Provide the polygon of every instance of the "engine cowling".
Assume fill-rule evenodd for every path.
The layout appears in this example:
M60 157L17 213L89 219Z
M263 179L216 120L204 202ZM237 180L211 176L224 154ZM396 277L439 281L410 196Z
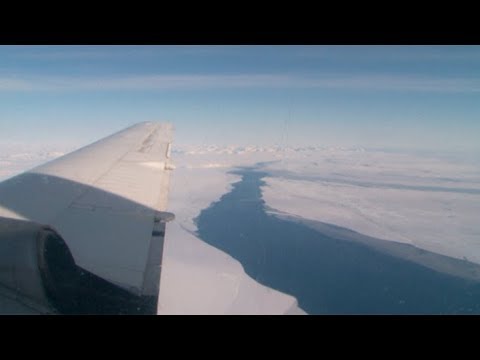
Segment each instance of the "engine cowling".
M72 254L63 238L51 227L28 221L0 217L0 287L6 288L9 294L15 294L16 300L36 309L40 312L53 312L63 314L155 314L158 296L138 296L123 289L76 265ZM158 221L168 221L172 217L166 212Z
M57 309L56 305L60 303L65 304L73 301L72 293L75 286L77 269L72 255L66 243L56 231L47 226L28 221L5 218L0 218L0 284L17 294L19 301L26 300L30 302L52 310Z

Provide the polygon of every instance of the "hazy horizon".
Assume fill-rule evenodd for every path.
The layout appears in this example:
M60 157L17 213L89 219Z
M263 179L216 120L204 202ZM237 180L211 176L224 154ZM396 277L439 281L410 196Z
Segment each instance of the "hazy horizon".
M385 148L478 151L480 147L478 140L480 107L480 46L0 46L0 140L34 143L82 145L96 140L140 121L170 121L176 126L175 144L196 145L207 144L268 145L297 146L301 145L354 146Z

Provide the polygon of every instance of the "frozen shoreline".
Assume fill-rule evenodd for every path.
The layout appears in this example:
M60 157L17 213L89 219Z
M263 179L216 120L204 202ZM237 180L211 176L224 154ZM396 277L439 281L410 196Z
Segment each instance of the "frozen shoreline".
M286 214L276 212L270 208L269 213L274 215L279 218L305 225L313 229L326 236L336 239L345 240L360 243L368 246L382 253L413 262L439 272L474 281L480 283L480 265L476 263L471 262L460 259L431 252L407 244L371 237L348 229L325 223L306 219Z
M176 220L167 225L161 275L158 314L305 314L297 305L297 300L293 297L259 284L246 274L241 264L227 254L202 241L196 234L197 229L194 220L202 210L230 191L233 183L239 180L238 176L227 173L231 168L220 166L211 166L211 163L203 163L195 158L188 157L184 159L177 159L178 166L172 175L168 210L176 214Z
M345 151L336 153L314 152L302 157L292 157L283 164L270 164L262 169L272 175L265 178L266 185L262 189L263 199L272 211L293 216L307 222L319 222L335 225L374 238L408 244L440 254L480 264L480 226L477 218L480 211L480 167L475 164L444 159L398 154L358 152Z

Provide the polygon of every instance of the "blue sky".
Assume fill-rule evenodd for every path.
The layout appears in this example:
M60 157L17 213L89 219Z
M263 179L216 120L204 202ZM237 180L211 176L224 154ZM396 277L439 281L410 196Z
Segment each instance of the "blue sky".
M7 140L81 145L95 140L136 122L152 120L169 120L176 126L176 144L193 144L326 145L455 150L480 150L480 46L0 46L0 141Z

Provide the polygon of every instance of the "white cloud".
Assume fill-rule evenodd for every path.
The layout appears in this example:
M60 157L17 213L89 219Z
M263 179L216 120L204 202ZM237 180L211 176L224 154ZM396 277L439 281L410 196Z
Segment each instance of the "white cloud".
M231 88L325 88L361 90L359 89L405 91L461 92L480 92L480 79L472 78L446 78L388 75L317 75L313 76L299 75L267 74L208 75L165 75L153 74L151 75L138 75L110 77L62 77L58 76L14 77L0 77L0 91L78 91L97 90L101 91L122 90L190 90L212 88L226 89Z

